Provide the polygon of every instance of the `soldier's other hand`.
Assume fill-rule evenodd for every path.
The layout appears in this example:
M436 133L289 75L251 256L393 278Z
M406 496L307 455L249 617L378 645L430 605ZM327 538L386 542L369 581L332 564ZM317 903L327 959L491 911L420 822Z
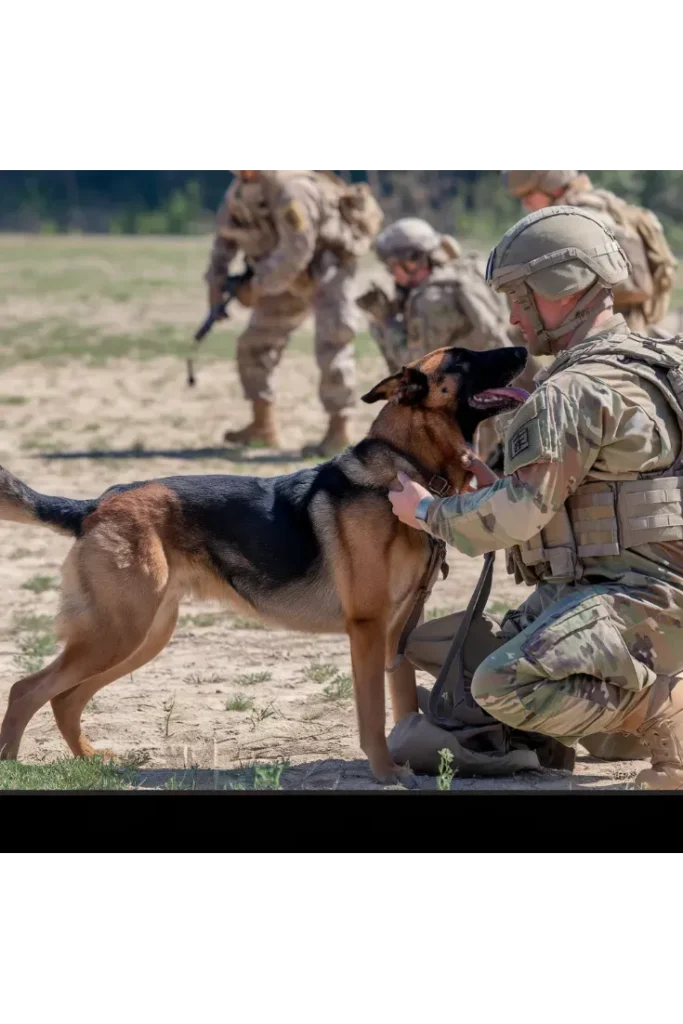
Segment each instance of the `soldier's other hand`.
M208 298L210 310L213 310L223 302L223 290L220 283L210 283L208 290ZM216 314L216 320L223 320L227 318L225 312L221 311Z
M240 304L247 308L252 308L255 304L258 297L258 288L254 283L252 278L239 285L235 292L235 297Z
M389 492L389 498L393 512L401 522L413 528L422 530L426 529L426 524L422 521L415 519L415 512L418 504L424 497L431 497L430 492L422 486L411 479L405 473L399 472L397 479L392 485Z
M461 456L461 465L473 475L474 487L470 481L470 490L475 490L492 485L499 479L498 475L485 463L474 455L472 452L467 452Z
M384 291L378 285L373 285L369 290L355 300L357 305L376 319L380 321L387 318L390 308L390 300Z

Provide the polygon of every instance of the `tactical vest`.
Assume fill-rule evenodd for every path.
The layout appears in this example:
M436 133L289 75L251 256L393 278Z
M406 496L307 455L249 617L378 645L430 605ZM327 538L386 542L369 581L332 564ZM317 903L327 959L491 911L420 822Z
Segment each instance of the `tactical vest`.
M290 179L305 179L313 183L318 196L319 225L316 258L322 251L332 251L342 260L359 257L369 250L374 235L381 226L383 214L367 185L362 184L350 186L331 172L325 171L297 170L293 171L262 171L255 181L246 182L236 179L229 188L219 218L218 232L221 236L235 243L244 253L247 259L258 260L269 254L278 245L278 233L272 213L279 188Z
M624 481L592 482L580 485L564 506L534 538L508 550L508 571L531 585L543 580L559 583L576 581L584 575L583 558L608 558L639 546L683 541L683 446L671 468ZM545 376L545 380L570 367L598 362L624 368L658 388L675 414L683 437L683 337L656 341L633 334L607 337L562 353Z
M466 347L488 347L491 337L498 333L501 347L513 343L508 340L510 332L509 310L506 298L489 287L485 278L485 267L477 253L468 253L460 258L441 266L435 266L428 278L409 293L403 312L404 320L408 325L415 317L415 308L423 294L430 289L438 288L443 291L444 310L449 312L449 324L453 336L458 338L457 344ZM419 350L407 352L410 359L416 359L427 354L422 345ZM443 343L447 345L449 339L444 339ZM449 291L452 297L448 298Z

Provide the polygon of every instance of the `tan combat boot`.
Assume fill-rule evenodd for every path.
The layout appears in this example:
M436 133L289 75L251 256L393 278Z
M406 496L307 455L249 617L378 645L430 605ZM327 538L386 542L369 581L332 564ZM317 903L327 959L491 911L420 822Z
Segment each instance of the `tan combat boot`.
M638 789L665 790L683 790L683 680L677 679L672 686L668 677L660 677L653 685L646 700L621 723L620 730L635 733L647 747L651 755L651 767L638 774L634 785Z
M280 449L280 441L275 418L273 403L258 398L252 403L253 413L253 421L242 429L235 431L227 431L224 435L224 441L230 444L241 445L249 445L253 443L259 443L270 448Z
M307 458L319 456L330 457L341 452L351 445L348 428L348 416L342 413L330 415L327 431L321 442L317 444L309 444L302 449L302 457Z

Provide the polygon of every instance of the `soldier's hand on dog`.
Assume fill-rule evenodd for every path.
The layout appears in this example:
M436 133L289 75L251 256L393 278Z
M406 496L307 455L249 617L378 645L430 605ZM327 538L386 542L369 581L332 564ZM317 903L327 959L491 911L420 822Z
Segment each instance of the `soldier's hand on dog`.
M425 488L408 477L405 473L399 472L396 480L389 491L389 498L394 514L405 524L415 529L421 529L429 532L429 528L425 522L415 519L415 513L418 503L426 497L431 497L430 492ZM472 474L469 486L469 490L475 490L492 485L498 478L497 474L473 454L469 452L461 456L461 465Z
M408 477L405 473L399 472L396 480L389 491L389 498L394 514L405 524L415 529L428 529L425 523L414 518L414 514L418 504L423 498L432 496L428 490Z

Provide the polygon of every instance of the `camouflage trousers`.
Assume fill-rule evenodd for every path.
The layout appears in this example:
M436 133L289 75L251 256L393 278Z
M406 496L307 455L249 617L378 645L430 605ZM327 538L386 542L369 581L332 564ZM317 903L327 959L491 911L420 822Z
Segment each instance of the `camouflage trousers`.
M606 731L619 733L619 725L640 702L644 690L651 687L658 675L673 676L683 672L683 623L679 615L666 614L662 609L675 607L668 586L654 582L630 588L614 583L571 586L540 584L524 605L505 616L497 639L500 645L481 662L472 677L471 694L478 705L498 720L516 729L548 735L568 745Z
M639 574L628 574L635 584L571 585L540 584L523 606L509 612L501 622L489 614L473 622L463 649L464 690L454 665L444 688L452 697L455 735L466 747L499 754L505 747L504 735L491 730L495 722L521 733L550 736L571 747L579 740L592 755L612 760L646 758L649 752L637 737L621 733L618 727L659 675L674 676L683 673L683 620L680 591ZM406 653L413 665L437 677L465 613L461 612L426 622L411 632Z
M360 314L355 302L355 264L329 267L311 299L287 292L276 296L265 296L256 305L246 329L238 339L237 350L238 369L245 397L252 401L259 399L273 401L272 378L293 331L300 327L312 312L315 322L315 354L320 373L319 398L328 414L344 412L355 404L356 367L353 338L360 325Z

